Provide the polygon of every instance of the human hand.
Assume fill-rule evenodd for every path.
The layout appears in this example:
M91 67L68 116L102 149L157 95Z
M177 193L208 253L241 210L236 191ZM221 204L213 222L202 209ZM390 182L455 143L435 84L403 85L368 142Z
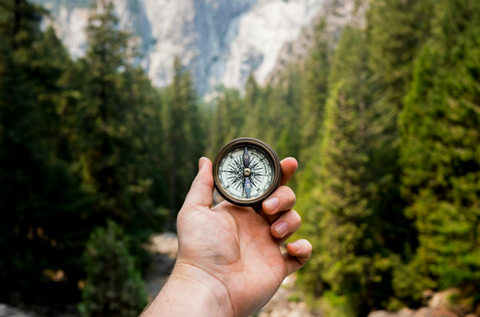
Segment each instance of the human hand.
M224 201L211 209L213 192L212 163L206 158L202 158L199 163L199 171L177 219L179 243L179 252L175 268L169 281L160 294L157 303L153 303L145 314L158 309L158 313L150 316L247 316L254 313L263 307L274 294L286 276L296 271L304 265L310 257L312 250L311 244L305 240L300 240L287 244L287 252L282 254L279 247L288 237L300 227L301 219L297 212L291 209L295 203L295 195L289 187L284 186L297 170L297 161L291 157L281 161L282 173L281 186L264 202L257 212L252 207L240 207Z

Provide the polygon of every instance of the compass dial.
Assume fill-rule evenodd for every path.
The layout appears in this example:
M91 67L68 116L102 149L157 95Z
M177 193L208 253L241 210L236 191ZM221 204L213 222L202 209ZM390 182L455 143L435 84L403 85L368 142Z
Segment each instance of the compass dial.
M218 172L221 185L230 195L239 199L252 199L261 196L272 184L273 177L272 162L263 152L252 146L247 146L247 150L250 156L250 163L248 169L244 165L243 159L244 153L244 147L240 147L233 149L226 154L220 162ZM250 193L248 196L245 186L247 176L251 185Z
M260 204L262 200L266 198L278 187L281 175L278 157L270 147L261 141L249 138L237 139L224 146L215 159L213 172L216 187L219 193L227 200L235 204L245 206L249 206Z

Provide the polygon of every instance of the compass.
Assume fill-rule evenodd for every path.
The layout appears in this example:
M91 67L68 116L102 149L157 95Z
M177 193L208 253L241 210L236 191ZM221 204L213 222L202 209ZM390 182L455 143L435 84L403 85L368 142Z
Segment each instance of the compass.
M226 144L220 151L215 158L213 165L213 176L216 189L222 197L233 204L241 206L253 206L260 205L262 201L272 194L279 186L281 178L281 168L279 158L273 149L265 143L257 139L244 137L236 139Z

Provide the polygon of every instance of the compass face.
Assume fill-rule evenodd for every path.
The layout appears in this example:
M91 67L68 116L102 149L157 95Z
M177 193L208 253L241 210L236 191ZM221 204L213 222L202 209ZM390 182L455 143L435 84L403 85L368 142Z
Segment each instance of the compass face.
M259 140L251 138L241 138L232 141L224 146L214 160L213 169L213 174L216 188L223 198L234 204L242 206L255 206L259 204L278 188L281 176L281 171L279 159L275 152L266 144Z
M226 153L219 165L218 171L220 183L226 192L237 199L248 200L256 198L260 196L266 192L272 184L273 178L272 161L259 149L252 146L246 146L248 152L250 156L250 160L248 170L244 165L243 158L245 150L245 146L241 146ZM246 177L248 177L251 185L250 193L248 196L245 188L246 182Z

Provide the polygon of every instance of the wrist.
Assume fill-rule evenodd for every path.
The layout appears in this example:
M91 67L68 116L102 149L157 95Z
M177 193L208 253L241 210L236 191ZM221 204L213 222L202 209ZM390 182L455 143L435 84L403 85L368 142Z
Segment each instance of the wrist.
M202 269L187 263L177 262L171 276L156 299L152 303L145 312L143 316L153 316L157 317L164 316L174 317L179 316L206 316L233 317L234 314L228 291L224 285L217 279Z

